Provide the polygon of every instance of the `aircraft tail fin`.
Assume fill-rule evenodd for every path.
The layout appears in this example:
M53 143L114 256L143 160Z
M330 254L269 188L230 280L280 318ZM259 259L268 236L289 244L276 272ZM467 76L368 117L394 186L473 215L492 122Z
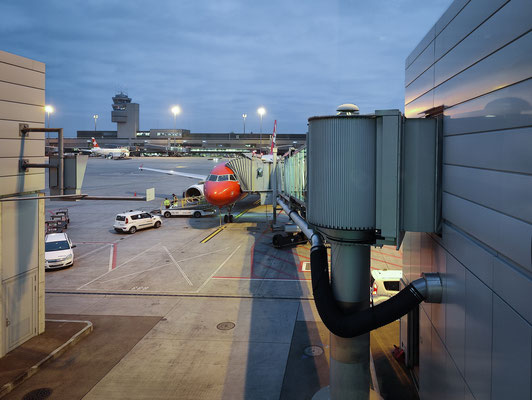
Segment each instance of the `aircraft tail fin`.
M92 139L93 148L99 148L99 146L95 138L94 137L90 138Z
M275 120L274 123L273 133L272 136L270 152L269 154L273 154L273 150L275 146L276 142L277 128L277 120Z

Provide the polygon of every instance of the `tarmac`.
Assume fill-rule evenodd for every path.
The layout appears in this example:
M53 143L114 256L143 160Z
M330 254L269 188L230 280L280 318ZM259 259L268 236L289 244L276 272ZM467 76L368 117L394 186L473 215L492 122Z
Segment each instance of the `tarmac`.
M90 158L82 191L90 195L142 196L146 188L154 187L157 199L151 202L101 201L46 202L47 212L68 206L71 222L66 233L76 245L74 267L46 273L46 331L0 359L0 398L15 399L308 399L328 384L329 334L316 312L311 293L308 244L277 250L271 244L272 207L258 204L258 196L249 196L238 203L233 212L235 223L222 225L219 216L198 218L178 217L164 219L162 228L139 231L133 235L116 233L112 228L115 214L130 209L153 210L174 193L179 196L195 180L137 170L142 162L144 166L207 175L216 162L203 158L153 158L118 160ZM373 389L384 399L418 399L407 369L390 355L394 346L399 344L398 321L372 332ZM400 268L401 255L392 248L372 250L372 268ZM280 214L279 222L288 222L287 216Z

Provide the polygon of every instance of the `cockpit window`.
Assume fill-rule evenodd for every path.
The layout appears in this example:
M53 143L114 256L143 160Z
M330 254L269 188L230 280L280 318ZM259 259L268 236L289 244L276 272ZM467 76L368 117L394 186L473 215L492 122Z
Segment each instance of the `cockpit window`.
M234 176L236 175L231 174L230 176L230 180L233 181L237 181L236 177Z
M216 181L217 179L217 175L214 175L212 174L208 176L207 181Z
M218 177L218 181L227 181L229 177L228 175L221 175Z

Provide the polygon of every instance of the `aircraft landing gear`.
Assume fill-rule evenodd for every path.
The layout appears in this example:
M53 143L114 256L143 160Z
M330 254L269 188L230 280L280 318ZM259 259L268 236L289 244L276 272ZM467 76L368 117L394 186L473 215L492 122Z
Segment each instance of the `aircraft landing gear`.
M227 223L232 223L233 221L233 215L231 213L233 206L234 205L230 205L228 208L228 214L224 216L224 222Z

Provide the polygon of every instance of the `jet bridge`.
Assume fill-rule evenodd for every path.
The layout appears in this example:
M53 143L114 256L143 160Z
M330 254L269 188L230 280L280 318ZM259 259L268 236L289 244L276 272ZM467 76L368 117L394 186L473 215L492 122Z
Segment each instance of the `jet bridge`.
M243 155L230 161L225 165L234 171L243 192L254 193L260 193L261 204L272 204L271 197L272 188L271 179L271 174L273 170L273 166L272 162L263 160L259 157L255 157L251 154L241 154Z
M440 226L441 190L441 122L436 119L405 119L399 110L378 110L368 115L358 115L358 107L353 106L347 111L340 107L337 115L310 117L306 149L282 157L275 172L275 190L280 194L275 200L312 243L311 264L313 295L320 317L331 332L330 386L316 394L315 399L368 399L370 395L369 362L369 332L406 314L421 302L440 302L442 290L441 280L438 274L427 274L413 282L391 299L373 308L369 308L370 266L370 246L394 245L399 249L405 231L424 232L438 232ZM331 257L330 276L325 240L330 244Z

